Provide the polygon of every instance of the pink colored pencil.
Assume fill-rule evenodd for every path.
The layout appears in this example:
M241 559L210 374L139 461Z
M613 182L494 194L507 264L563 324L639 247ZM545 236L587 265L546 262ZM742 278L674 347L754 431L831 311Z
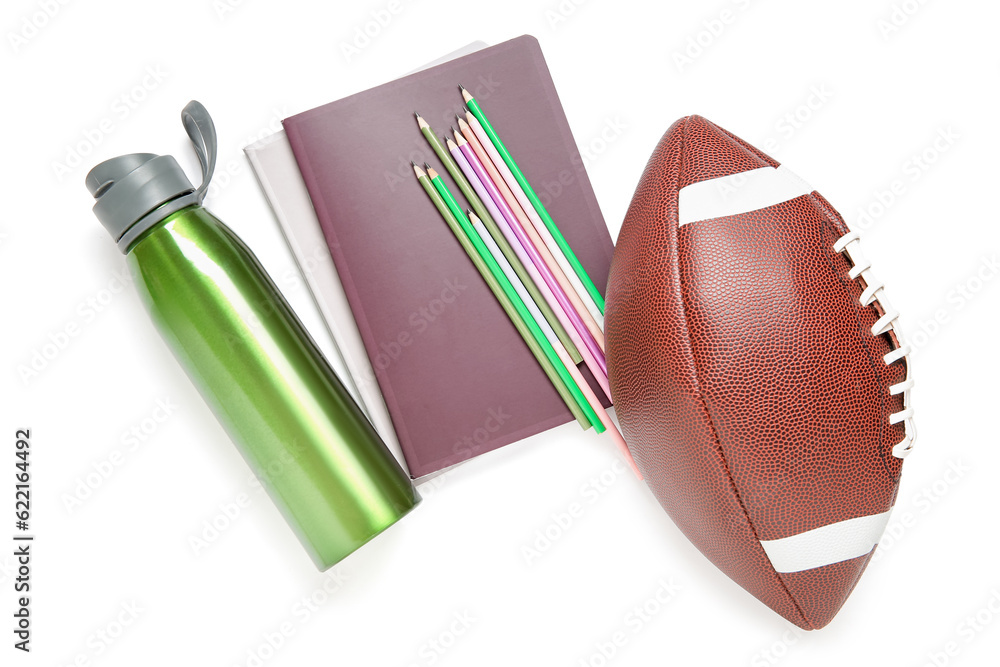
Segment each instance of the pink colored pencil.
M509 206L563 292L603 353L605 348L604 335L600 325L582 300L528 215L518 200L517 195L511 188L497 164L490 156L491 142L487 147L471 125L458 115L459 127L496 187ZM506 170L506 166L501 160L500 164ZM515 182L515 186L520 189L519 185ZM532 207L531 213L536 214Z
M559 286L550 273L546 273L544 263L518 222L510 208L498 191L476 155L462 135L456 132L456 142L449 141L449 149L484 204L514 249L522 263L578 349L604 392L610 399L611 395L603 355L591 337L583 335L589 333L575 313L563 294L560 300Z
M550 287L541 274L535 261L529 254L508 221L509 215L500 210L480 175L486 175L486 183L491 183L476 155L471 152L467 158L466 153L470 147L457 132L455 137L462 142L461 147L450 139L446 139L449 151L505 237L526 269L531 280L537 285L542 296L551 307L557 318L581 353L585 361L607 397L611 398L609 384L606 373L591 348L588 348L577 328L573 326L568 316ZM480 168L478 172L472 167L473 162Z
M564 347L549 327L548 335L554 340L553 348L561 361L606 429L607 435L614 441L622 456L639 479L642 477L618 428L590 386L586 381ZM475 231L481 238L516 290L528 306L540 315L535 304L511 266L482 222L470 209L467 214ZM449 140L448 146L453 155L457 152L465 160L456 145ZM542 317L543 331L548 325ZM460 163L456 157L456 162Z
M556 274L557 278L561 276L567 280L572 289L566 288L571 298L576 295L580 303L591 315L599 328L603 326L603 315L556 241L548 228L544 223L528 197L477 118L472 112L466 112L466 120L501 176L508 186L533 227L548 250L559 270Z
M544 260L547 249L523 213L506 184L502 179L467 123L460 123L468 133L455 132L455 137L462 149L475 158L470 164L479 166L483 172L482 182L496 198L498 207L502 205L511 215L510 224L524 247L535 262L544 279L548 282L562 309L570 318L585 343L592 351L605 375L607 371L603 348L591 329L584 320L580 311L576 309L551 269L551 265ZM598 327L597 332L604 338Z

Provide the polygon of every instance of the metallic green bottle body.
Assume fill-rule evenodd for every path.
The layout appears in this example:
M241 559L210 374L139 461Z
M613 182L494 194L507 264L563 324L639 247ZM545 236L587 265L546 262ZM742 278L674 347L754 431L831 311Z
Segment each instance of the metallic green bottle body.
M172 214L140 236L128 249L127 260L139 292L159 331L320 569L326 570L409 512L421 500L409 479L351 397L251 251L231 230L201 206L191 206Z

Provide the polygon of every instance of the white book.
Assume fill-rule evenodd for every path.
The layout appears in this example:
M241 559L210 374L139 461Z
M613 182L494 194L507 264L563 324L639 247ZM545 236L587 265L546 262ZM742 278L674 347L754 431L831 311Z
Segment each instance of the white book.
M387 409L341 282L285 132L280 131L245 147L244 151L285 237L336 346L339 359L331 360L332 366L347 368L347 375L340 378L405 471L408 469ZM482 42L475 42L418 69L424 69L476 51L487 46Z

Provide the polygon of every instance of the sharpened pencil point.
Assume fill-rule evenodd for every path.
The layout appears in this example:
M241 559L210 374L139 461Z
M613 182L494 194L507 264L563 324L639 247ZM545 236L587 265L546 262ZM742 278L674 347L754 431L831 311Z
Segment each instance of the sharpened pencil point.
M415 174L418 179L426 176L426 173L416 164L411 162Z
M424 168L429 170L431 168L429 164L430 163L425 162L424 164Z
M427 175L432 179L437 178L439 175L437 171L428 165L427 170Z

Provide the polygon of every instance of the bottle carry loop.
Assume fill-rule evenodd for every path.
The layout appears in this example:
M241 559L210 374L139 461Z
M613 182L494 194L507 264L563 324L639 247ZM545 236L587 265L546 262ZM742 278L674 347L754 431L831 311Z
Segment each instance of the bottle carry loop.
M161 156L149 153L134 153L106 160L93 168L86 178L87 187L95 198L94 213L113 237L121 251L125 254L136 239L156 223L177 211L192 205L200 205L205 198L217 161L217 136L213 120L205 107L198 101L192 100L183 109L181 115L182 123L198 157L203 176L199 188L194 187L181 167L172 156Z
M181 113L182 123L193 145L200 162L202 171L202 182L196 191L199 204L203 201L215 169L217 157L217 136L213 120L205 107L198 101L192 100L184 108Z

